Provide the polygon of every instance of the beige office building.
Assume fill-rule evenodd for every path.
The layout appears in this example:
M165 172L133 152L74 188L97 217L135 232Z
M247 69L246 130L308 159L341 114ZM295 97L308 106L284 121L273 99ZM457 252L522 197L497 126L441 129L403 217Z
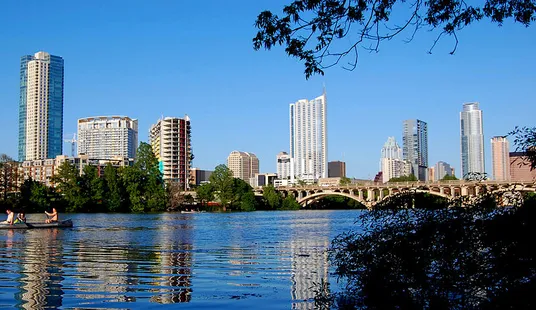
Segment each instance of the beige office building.
M506 181L510 180L510 167L509 146L509 142L505 136L496 136L491 139L492 163L493 179L496 181Z
M252 186L256 185L255 184L255 174L259 174L259 161L255 154L247 152L235 151L230 153L227 159L227 165L229 169L233 172L233 177L239 178L243 180Z

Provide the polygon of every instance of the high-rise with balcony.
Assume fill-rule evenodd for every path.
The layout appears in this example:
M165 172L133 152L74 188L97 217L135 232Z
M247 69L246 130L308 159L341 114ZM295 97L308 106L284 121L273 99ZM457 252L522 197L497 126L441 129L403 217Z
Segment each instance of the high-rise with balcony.
M483 119L482 114L482 110L479 109L479 103L477 102L463 104L463 109L460 113L461 150L461 177L463 178L470 173L485 173L484 150Z
M78 154L85 154L91 159L135 158L138 145L138 120L123 116L100 116L84 118L78 120Z
M21 57L20 76L19 119L19 132L18 155L19 161L53 158L62 154L63 140L63 99L64 77L64 59L41 51L33 55L26 55Z
M421 181L426 181L427 177L428 157L428 132L427 123L421 120L415 119L411 119L403 121L403 158L411 164L412 168L412 173Z
M189 189L189 173L192 163L194 157L191 145L191 131L190 118L186 115L184 118L170 117L166 117L161 119L155 124L150 127L150 144L155 155L159 162L159 168L163 175L164 181L173 182L177 182L184 189Z
M309 182L313 182L321 178L325 178L328 176L327 143L327 100L325 90L322 95L312 100L301 99L294 103L290 104L289 114L290 118L290 155L293 161L291 180L295 178Z
M506 181L510 180L510 165L509 146L509 142L505 136L496 136L491 139L492 162L493 178L496 181Z
M255 184L255 174L259 174L259 161L256 155L252 153L248 152L236 151L236 150L231 152L227 159L227 167L232 171L235 178L239 178L243 180L252 186L256 185Z

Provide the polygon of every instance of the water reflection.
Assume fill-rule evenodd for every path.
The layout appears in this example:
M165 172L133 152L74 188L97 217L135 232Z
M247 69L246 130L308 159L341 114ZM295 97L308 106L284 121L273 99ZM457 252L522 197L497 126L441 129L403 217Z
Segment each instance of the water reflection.
M291 242L292 263L291 282L292 280L291 294L293 302L292 309L314 309L314 291L321 282L327 282L329 275L329 266L327 250L330 243L328 236L307 236L307 232L313 225L316 231L329 231L331 222L329 218L319 219L311 219L305 220L301 218L293 219L291 226L293 233L293 238Z
M62 306L63 290L62 281L64 281L62 256L63 250L62 243L57 242L57 236L59 232L57 229L47 230L40 231L39 237L27 242L21 244L20 261L17 265L20 267L19 272L18 284L19 292L15 296L17 303L15 306L19 309L41 309L47 306L56 308Z
M80 309L98 308L105 309L145 309L152 303L166 304L187 303L206 308L235 308L233 303L240 303L238 307L265 309L313 309L314 285L328 280L329 272L326 250L333 235L352 220L350 216L325 212L257 212L242 214L213 214L105 215L74 215L75 227L71 229L29 230L25 231L0 230L0 308L35 309L51 308Z

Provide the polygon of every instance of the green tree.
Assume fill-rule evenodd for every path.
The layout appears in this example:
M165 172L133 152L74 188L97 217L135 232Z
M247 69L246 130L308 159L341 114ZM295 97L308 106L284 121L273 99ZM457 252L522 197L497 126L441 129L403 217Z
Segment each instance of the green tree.
M243 211L252 211L256 210L257 204L253 191L253 188L247 183L243 180L239 178L233 178L232 197L233 197L230 201L230 205L234 208Z
M126 190L128 194L130 205L131 212L136 212L161 211L165 210L166 204L166 194L161 173L158 166L158 161L154 154L150 145L142 141L138 147L136 163L131 167L125 167L123 175L123 181L126 185Z
M418 180L415 175L411 174L409 175L398 177L392 178L387 182L411 182L418 181Z
M88 198L82 194L82 191L80 185L80 178L79 173L75 166L66 160L59 167L52 179L52 181L55 185L56 189L63 198L65 200L67 212L82 212L87 203Z
M218 165L210 176L209 180L214 190L215 194L224 208L229 205L232 201L234 197L233 190L234 180L232 171L225 165Z
M104 205L105 189L105 185L104 180L100 177L97 167L88 165L83 168L83 172L81 176L79 182L81 190L80 194L86 198L86 204L83 211L88 212L101 212L106 211Z
M280 208L282 205L282 201L283 201L281 193L276 190L273 185L268 185L264 187L263 188L263 197L266 201L269 207L274 210Z
M39 182L33 180L30 178L24 181L20 188L20 197L18 203L18 209L22 210L27 213L40 213L46 210L50 210L51 205L53 204L56 206L55 202L57 198L54 190Z
M214 191L213 187L211 183L205 183L196 188L196 192L197 198L200 202L204 206L207 202L215 200L214 199Z
M442 181L457 180L459 179L457 178L453 175L446 175L440 180Z
M258 15L255 25L258 31L253 41L254 50L264 48L269 50L277 46L283 46L288 55L297 58L305 64L305 75L307 79L315 74L324 74L324 69L333 66L346 57L350 57L345 68L352 70L357 66L358 49L363 48L377 52L382 42L406 33L410 39L422 28L437 30L437 39L430 44L430 53L440 38L446 35L454 37L454 45L451 54L455 53L458 43L457 32L471 23L485 19L501 25L510 18L526 27L535 19L536 3L532 0L486 0L483 4L468 3L463 1L451 0L437 1L413 0L409 2L401 1L323 0L294 0L283 8L283 13L281 17L269 11L263 11Z
M0 154L0 190L2 194L2 198L4 201L8 201L8 195L10 190L14 190L18 181L18 174L16 173L18 170L19 164L12 159L12 158L5 154Z
M127 200L126 193L123 185L122 180L117 168L113 167L109 162L104 169L104 186L105 190L104 199L106 203L107 210L111 212L121 212L126 211L125 204L124 202Z
M283 200L281 209L284 210L297 210L301 208L300 204L298 203L293 195L289 195Z
M346 186L351 184L351 179L346 177L341 177L339 183L339 185L344 186Z

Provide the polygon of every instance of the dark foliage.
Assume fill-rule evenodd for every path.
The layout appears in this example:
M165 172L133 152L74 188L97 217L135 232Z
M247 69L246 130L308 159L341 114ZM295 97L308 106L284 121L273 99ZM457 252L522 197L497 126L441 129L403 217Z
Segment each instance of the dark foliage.
M522 157L523 161L519 163L514 163L520 165L530 165L531 170L536 169L536 128L521 127L516 127L509 135L513 136L516 147L516 151L524 154Z
M363 213L359 220L363 231L355 231L338 236L333 242L331 257L336 269L336 275L345 280L346 286L344 292L317 300L336 304L339 308L400 309L450 309L533 308L535 303L532 297L535 288L536 272L536 250L530 237L536 233L536 198L526 195L523 204L510 207L496 207L494 195L489 194L474 202L448 208L432 209L400 209L400 200L393 201L394 208L379 208L373 211Z
M438 37L431 45L430 52L443 35L451 36L456 40L451 54L455 52L458 42L456 32L473 23L485 19L501 25L509 18L527 27L535 18L536 4L535 0L489 0L475 5L460 0L416 0L408 1L386 0L295 0L283 8L283 13L281 17L267 10L259 14L255 23L258 32L253 40L255 50L263 48L270 49L276 46L284 46L287 54L304 62L306 79L315 74L324 74L324 69L337 64L348 55L352 58L342 67L352 70L357 66L359 47L378 52L381 42L392 39L406 31L406 41L410 41L420 28L438 29Z

